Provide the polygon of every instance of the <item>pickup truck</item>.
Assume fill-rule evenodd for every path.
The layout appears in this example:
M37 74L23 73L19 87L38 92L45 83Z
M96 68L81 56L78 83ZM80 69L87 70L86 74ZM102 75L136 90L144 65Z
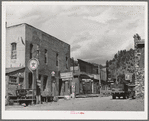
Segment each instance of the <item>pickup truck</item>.
M129 97L128 86L124 84L114 84L114 83L111 85L112 89L112 93L111 91L112 97L112 99L116 99L116 97L121 98L122 96L124 100L125 99Z

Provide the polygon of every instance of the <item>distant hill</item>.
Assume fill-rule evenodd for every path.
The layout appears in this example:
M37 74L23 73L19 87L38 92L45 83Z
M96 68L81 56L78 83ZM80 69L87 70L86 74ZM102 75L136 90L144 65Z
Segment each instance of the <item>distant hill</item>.
M131 49L127 51L125 50L118 51L114 56L113 59L106 62L106 66L108 70L108 77L115 78L117 77L115 76L121 75L127 73L133 73L134 75L135 67L135 60L134 51L135 50Z

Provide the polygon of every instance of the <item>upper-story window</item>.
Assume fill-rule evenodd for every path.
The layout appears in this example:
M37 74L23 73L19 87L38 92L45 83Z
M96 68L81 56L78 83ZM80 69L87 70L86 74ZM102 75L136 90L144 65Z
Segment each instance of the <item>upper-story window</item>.
M45 63L47 64L48 61L47 60L48 56L47 58L48 54L46 48L45 50L45 54L44 52L45 56Z
M30 60L33 56L33 46L34 45L30 44Z
M58 66L58 53L56 53L56 66Z
M17 43L11 43L11 59L17 59Z
M66 69L68 69L68 57L66 57Z

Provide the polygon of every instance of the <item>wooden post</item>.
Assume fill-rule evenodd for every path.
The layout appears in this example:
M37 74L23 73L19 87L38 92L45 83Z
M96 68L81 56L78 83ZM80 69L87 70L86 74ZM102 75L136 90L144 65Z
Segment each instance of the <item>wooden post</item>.
M65 83L65 95L68 95L68 80L66 80Z
M5 105L7 105L9 100L8 94L9 86L9 76L7 74L6 79L5 84L6 82L5 86L6 84L5 90L6 88L5 92L6 90L5 94L5 98L6 102L5 100Z
M34 104L34 96L36 95L35 91L35 87L36 75L34 70L32 74L33 75L32 78L32 88L33 92L32 99L32 104Z

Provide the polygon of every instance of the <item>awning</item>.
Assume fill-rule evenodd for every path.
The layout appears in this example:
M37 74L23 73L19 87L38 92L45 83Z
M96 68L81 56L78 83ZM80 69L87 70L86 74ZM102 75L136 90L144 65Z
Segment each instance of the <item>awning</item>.
M7 74L17 71L24 69L26 68L24 67L14 67L10 68L6 68L6 74Z

